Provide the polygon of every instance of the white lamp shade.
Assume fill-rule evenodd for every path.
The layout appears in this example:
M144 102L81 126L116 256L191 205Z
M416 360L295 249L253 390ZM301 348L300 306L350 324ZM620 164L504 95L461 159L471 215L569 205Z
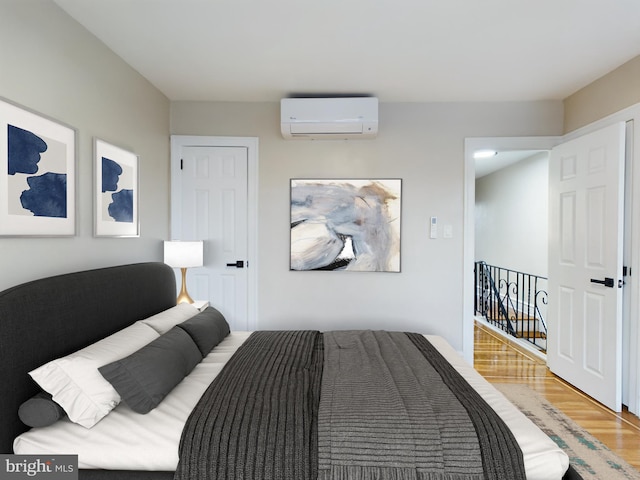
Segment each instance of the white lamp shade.
M164 241L164 263L175 268L186 268L203 266L203 241Z

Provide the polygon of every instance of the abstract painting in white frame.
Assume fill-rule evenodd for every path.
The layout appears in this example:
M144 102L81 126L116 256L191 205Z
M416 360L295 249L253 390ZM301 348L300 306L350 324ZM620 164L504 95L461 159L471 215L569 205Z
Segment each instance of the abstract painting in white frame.
M302 271L316 270L386 272L400 272L401 179L291 179L291 221L290 270Z
M0 98L0 193L0 236L74 236L76 229L75 194L76 130L55 120L46 117Z
M95 198L95 210L94 214L95 222L94 236L125 237L139 237L139 216L138 212L139 186L139 159L136 154L100 139L96 138L94 142Z

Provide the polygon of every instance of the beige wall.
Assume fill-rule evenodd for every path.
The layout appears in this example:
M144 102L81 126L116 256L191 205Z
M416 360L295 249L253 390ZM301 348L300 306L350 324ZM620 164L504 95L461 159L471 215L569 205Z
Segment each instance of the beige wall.
M16 238L0 237L0 290L19 283L40 277L83 269L141 261L162 260L161 240L168 239L169 229L168 209L169 205L169 102L162 94L104 45L49 0L2 1L0 17L0 96L69 125L77 129L76 204L77 236L64 238ZM141 238L118 239L93 237L93 137L98 137L133 151L140 156L140 202Z
M564 126L564 133L568 133L588 124L640 102L640 56L638 56L578 91L564 100L565 115Z
M458 349L462 349L462 337L464 139L474 136L558 135L562 129L562 102L502 103L380 103L380 135L374 140L326 141L284 140L280 134L279 103L225 103L173 102L171 109L171 130L173 134L259 137L259 235L258 326L262 329L317 328L321 329L364 328L404 329L442 334ZM401 273L321 272L289 272L289 190L290 178L402 178ZM453 238L428 238L430 216L437 216L441 226L452 225Z

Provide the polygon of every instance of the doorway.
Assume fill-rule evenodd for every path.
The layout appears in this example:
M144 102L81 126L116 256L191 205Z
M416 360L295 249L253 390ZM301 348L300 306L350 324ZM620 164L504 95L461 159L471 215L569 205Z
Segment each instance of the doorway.
M489 151L476 159L475 232L476 312L493 327L509 333L525 348L539 355L546 351L547 325L547 306L548 222L549 150L519 150L515 151Z
M473 364L474 340L474 278L475 244L475 184L476 178L474 152L481 150L510 151L550 151L552 147L560 143L561 137L551 136L547 137L504 137L482 138L465 138L465 150L464 227L463 250L464 268L463 291L463 309L464 313L463 332L463 350L464 356L468 363Z
M630 207L630 211L640 211L640 196L633 196L631 191L640 189L640 169L632 167L640 161L640 153L633 151L633 145L640 144L640 129L633 129L634 120L640 117L640 103L562 137L523 137L469 138L465 140L465 196L464 277L464 310L465 314L463 340L465 358L469 361L473 360L474 284L473 270L475 235L475 169L473 151L486 149L507 150L520 150L535 149L548 150L563 141L570 140L605 127L616 121L627 121L627 152L626 165L627 195L626 202ZM623 403L629 406L629 411L637 415L640 408L640 358L637 351L637 345L640 341L640 327L637 313L640 309L640 294L638 283L630 276L624 278L627 285L624 301L627 322L624 327L624 336L626 343L624 347L623 390ZM628 270L640 271L640 258L629 253L640 249L640 225L632 223L629 214L625 223L625 243L627 247L624 263Z

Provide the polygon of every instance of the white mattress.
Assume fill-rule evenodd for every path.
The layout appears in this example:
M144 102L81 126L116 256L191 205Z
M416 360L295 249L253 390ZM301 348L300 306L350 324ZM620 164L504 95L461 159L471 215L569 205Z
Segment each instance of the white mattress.
M178 446L183 426L191 411L208 386L236 350L249 336L251 332L232 332L226 339L213 349L211 353L165 398L157 408L143 416L130 410L125 404L121 404L90 430L64 419L48 427L31 429L18 437L14 442L14 453L19 454L77 454L79 458L79 468L91 469L175 471L178 461ZM560 480L570 463L565 453L468 364L462 358L442 337L426 336L434 345L498 413L513 432L524 454L525 467L528 480Z

